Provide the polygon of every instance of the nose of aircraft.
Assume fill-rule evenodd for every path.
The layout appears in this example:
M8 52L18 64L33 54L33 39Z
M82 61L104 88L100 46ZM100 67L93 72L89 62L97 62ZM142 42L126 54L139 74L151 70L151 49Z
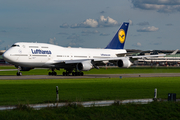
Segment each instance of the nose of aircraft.
M9 62L9 59L8 59L10 55L8 51L6 51L2 56L5 61Z
M4 52L2 56L5 61L7 54L5 53Z

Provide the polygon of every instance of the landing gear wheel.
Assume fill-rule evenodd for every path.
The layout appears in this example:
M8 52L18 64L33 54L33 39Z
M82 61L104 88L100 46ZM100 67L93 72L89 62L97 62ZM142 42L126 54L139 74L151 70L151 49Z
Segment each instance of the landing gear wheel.
M52 72L49 72L48 75L51 76L52 74Z
M82 72L72 72L72 76L83 76L85 74Z
M63 72L62 75L65 76L71 76L69 75L76 76L83 76L85 74L82 72L78 72L76 69L75 72L71 72L74 70L66 70L66 72Z
M58 74L55 72L49 72L48 75L51 76L51 75L54 76L52 75L56 76Z
M83 76L85 74L82 72L80 72L80 75Z
M75 76L75 72L72 72L72 76Z
M21 72L17 72L17 76L22 76L22 73Z
M56 76L58 74L55 72L53 72L53 75Z
M63 72L63 76L69 76L70 73L68 72Z
M66 72L63 72L63 76L67 76Z

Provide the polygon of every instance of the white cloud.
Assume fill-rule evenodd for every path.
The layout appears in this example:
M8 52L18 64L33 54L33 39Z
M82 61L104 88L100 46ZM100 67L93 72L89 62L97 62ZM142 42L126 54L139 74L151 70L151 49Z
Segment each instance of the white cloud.
M141 46L141 42L140 44L138 41L137 46Z
M153 26L150 27L145 27L141 29L138 29L137 32L154 32L160 29Z
M68 28L70 26L66 23L63 24L58 27L63 28Z
M83 22L82 25L84 27L97 27L98 26L98 22L96 20L92 19L85 19L87 20Z
M73 24L75 25L71 25L71 28L78 28L79 25L77 24Z
M55 38L50 38L49 41L50 44L58 44L54 42L56 42L56 38L54 37Z
M70 27L72 28L94 28L98 26L98 22L96 20L92 19L86 19L85 21L79 24L75 24Z
M119 24L117 21L109 17L105 18L104 16L99 16L101 17L97 20L93 19L88 18L90 19L87 19L83 22L79 24L75 24L71 25L71 28L92 28L105 27L109 27L118 26Z
M104 16L100 16L100 19L98 21L99 25L97 26L102 27L111 27L119 25L117 21L109 17L109 15L106 19Z
M163 12L167 13L172 12L178 12L176 11L180 12L180 0L132 0L132 2L135 8L138 8L148 10L156 10L158 12Z

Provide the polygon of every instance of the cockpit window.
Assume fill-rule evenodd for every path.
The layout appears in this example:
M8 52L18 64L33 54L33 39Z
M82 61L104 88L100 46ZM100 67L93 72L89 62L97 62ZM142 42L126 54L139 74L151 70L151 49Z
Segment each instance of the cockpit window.
M14 44L10 47L21 47L18 45Z

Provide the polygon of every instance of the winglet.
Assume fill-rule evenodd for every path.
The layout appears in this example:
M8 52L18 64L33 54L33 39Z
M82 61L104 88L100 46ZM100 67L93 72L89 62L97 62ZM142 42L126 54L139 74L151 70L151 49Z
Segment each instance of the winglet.
M105 49L123 49L124 47L125 42L127 35L128 28L129 24L128 22L124 22L119 29L112 40L111 41L107 46Z
M177 53L179 49L176 50L169 55L175 55Z

